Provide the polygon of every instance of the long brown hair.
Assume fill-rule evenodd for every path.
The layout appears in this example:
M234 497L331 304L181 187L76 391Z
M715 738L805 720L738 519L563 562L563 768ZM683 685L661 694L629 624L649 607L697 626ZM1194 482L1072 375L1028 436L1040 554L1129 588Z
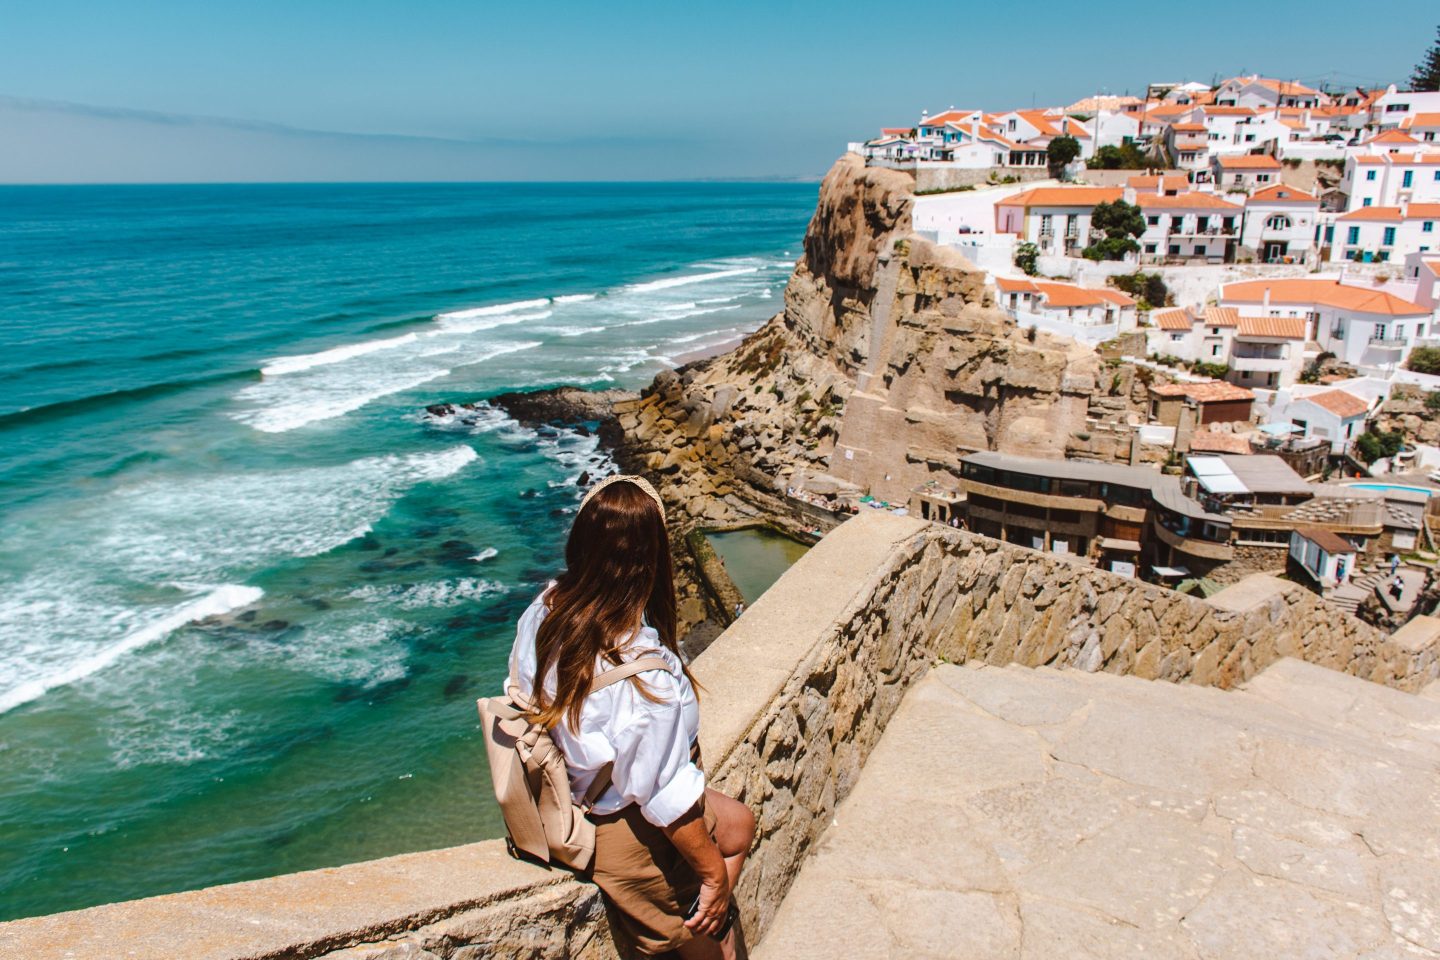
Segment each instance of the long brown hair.
M614 482L590 496L576 515L566 546L566 567L547 597L548 613L540 624L536 641L535 719L550 728L564 719L572 730L579 730L582 709L594 677L597 660L619 665L626 645L646 622L658 633L661 644L678 655L673 571L662 511L649 494L634 482ZM636 677L631 680L643 696L652 701L659 699ZM556 678L554 699L550 699L544 680L553 668Z

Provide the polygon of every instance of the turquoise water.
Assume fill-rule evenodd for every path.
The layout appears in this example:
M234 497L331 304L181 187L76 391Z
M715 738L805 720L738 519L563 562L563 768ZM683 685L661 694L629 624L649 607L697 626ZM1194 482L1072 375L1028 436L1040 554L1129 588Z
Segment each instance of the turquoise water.
M476 733L473 698L498 686L517 614L557 566L580 471L607 469L593 439L568 430L528 430L492 410L473 425L426 421L423 405L564 382L637 387L678 356L734 339L774 313L815 199L814 186L701 184L0 188L0 865L0 920L496 836L499 831Z
M1395 484L1375 483L1354 483L1345 485L1354 488L1373 490L1400 490L1415 493L1420 493L1430 496L1436 495L1437 491L1424 487Z
M727 572L747 604L752 603L774 584L787 569L803 556L810 547L766 527L753 527L739 530L707 533L706 537L722 560Z

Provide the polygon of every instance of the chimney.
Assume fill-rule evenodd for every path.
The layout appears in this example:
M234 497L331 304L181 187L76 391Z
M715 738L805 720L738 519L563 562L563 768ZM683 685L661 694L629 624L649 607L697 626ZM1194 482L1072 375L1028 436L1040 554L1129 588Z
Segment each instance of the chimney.
M1271 289L1268 285L1264 288L1263 301L1263 306L1268 315L1268 312L1271 300Z

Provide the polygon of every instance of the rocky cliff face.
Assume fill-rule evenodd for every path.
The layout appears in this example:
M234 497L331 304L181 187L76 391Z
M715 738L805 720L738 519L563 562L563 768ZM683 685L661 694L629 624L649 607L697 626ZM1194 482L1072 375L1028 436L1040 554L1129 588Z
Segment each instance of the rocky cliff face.
M636 400L616 407L627 438L621 452L628 466L656 474L686 520L726 521L774 508L774 497L797 478L824 475L899 501L925 479L957 470L959 455L973 449L1061 457L1070 433L1083 430L1087 405L1101 374L1095 352L1070 340L1020 331L992 305L980 272L957 254L911 235L912 181L905 173L867 168L854 156L839 160L824 181L800 260L785 292L785 310L730 353L661 376Z

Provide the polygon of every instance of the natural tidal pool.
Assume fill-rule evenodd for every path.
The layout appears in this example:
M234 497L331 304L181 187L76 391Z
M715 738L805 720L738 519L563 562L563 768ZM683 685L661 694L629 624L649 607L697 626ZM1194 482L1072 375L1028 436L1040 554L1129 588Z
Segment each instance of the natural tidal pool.
M724 563L726 570L748 605L754 603L792 565L809 550L809 546L767 527L754 527L737 530L705 533L706 538Z

